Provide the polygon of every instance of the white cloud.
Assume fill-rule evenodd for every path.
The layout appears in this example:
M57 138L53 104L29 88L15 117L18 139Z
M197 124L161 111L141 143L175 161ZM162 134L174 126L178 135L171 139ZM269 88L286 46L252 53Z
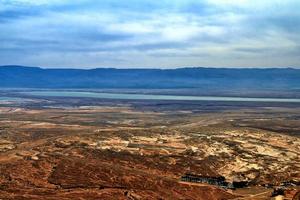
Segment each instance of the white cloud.
M147 0L137 1L140 5L120 5L117 0L94 1L90 0L79 0L75 2L70 0L38 0L14 0L8 1L0 0L0 9L9 11L2 15L7 20L2 23L0 17L0 56L1 64L8 64L9 59L21 62L16 64L48 66L61 66L65 65L80 66L149 66L153 67L170 66L224 66L275 65L279 63L289 65L296 63L300 64L295 52L299 51L300 35L298 26L300 4L298 0L231 0L184 0L162 0L161 4ZM30 12L33 6L38 6L38 14L26 15L26 11ZM146 6L147 1L151 3L152 8L143 7L143 2ZM277 57L267 61L263 60L264 55L266 58ZM23 9L18 17L19 7ZM74 7L79 1L82 5Z

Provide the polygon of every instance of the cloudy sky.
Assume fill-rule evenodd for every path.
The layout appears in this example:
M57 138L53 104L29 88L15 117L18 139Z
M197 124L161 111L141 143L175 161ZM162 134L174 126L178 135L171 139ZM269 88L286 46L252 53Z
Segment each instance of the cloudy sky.
M216 67L300 67L300 0L295 0L0 0L0 65L12 64L47 67L74 67L78 68L115 67L123 68L134 67L169 68L191 66Z

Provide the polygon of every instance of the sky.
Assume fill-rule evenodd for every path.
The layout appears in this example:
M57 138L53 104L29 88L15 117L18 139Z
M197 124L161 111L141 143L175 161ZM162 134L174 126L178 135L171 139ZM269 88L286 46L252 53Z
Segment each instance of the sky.
M295 0L0 0L0 65L14 65L37 66L51 68L69 67L78 68L112 67L121 68L166 68L189 67L289 67L300 68L300 0Z

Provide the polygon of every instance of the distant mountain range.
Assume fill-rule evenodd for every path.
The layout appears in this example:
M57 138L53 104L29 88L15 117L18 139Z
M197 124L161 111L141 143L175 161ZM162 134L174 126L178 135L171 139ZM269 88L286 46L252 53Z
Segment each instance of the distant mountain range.
M5 88L64 88L68 89L73 88L106 89L119 89L123 88L132 89L180 89L184 88L188 89L223 90L290 90L295 90L300 89L300 69L284 68L259 69L259 68L246 69L228 68L190 68L168 69L126 69L100 68L87 70L81 69L46 69L35 67L13 66L0 66L0 87Z

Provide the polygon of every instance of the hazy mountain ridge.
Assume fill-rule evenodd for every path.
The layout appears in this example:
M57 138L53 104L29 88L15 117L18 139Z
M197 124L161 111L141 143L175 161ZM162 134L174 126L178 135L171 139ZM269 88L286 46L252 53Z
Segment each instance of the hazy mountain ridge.
M247 69L225 68L190 68L168 69L126 69L100 68L87 70L81 69L44 69L36 67L12 66L2 66L0 69L0 87L29 88L110 88L153 89L195 88L208 89L250 89L254 90L258 89L291 90L300 88L300 69L286 68L277 68L261 69L257 68Z

